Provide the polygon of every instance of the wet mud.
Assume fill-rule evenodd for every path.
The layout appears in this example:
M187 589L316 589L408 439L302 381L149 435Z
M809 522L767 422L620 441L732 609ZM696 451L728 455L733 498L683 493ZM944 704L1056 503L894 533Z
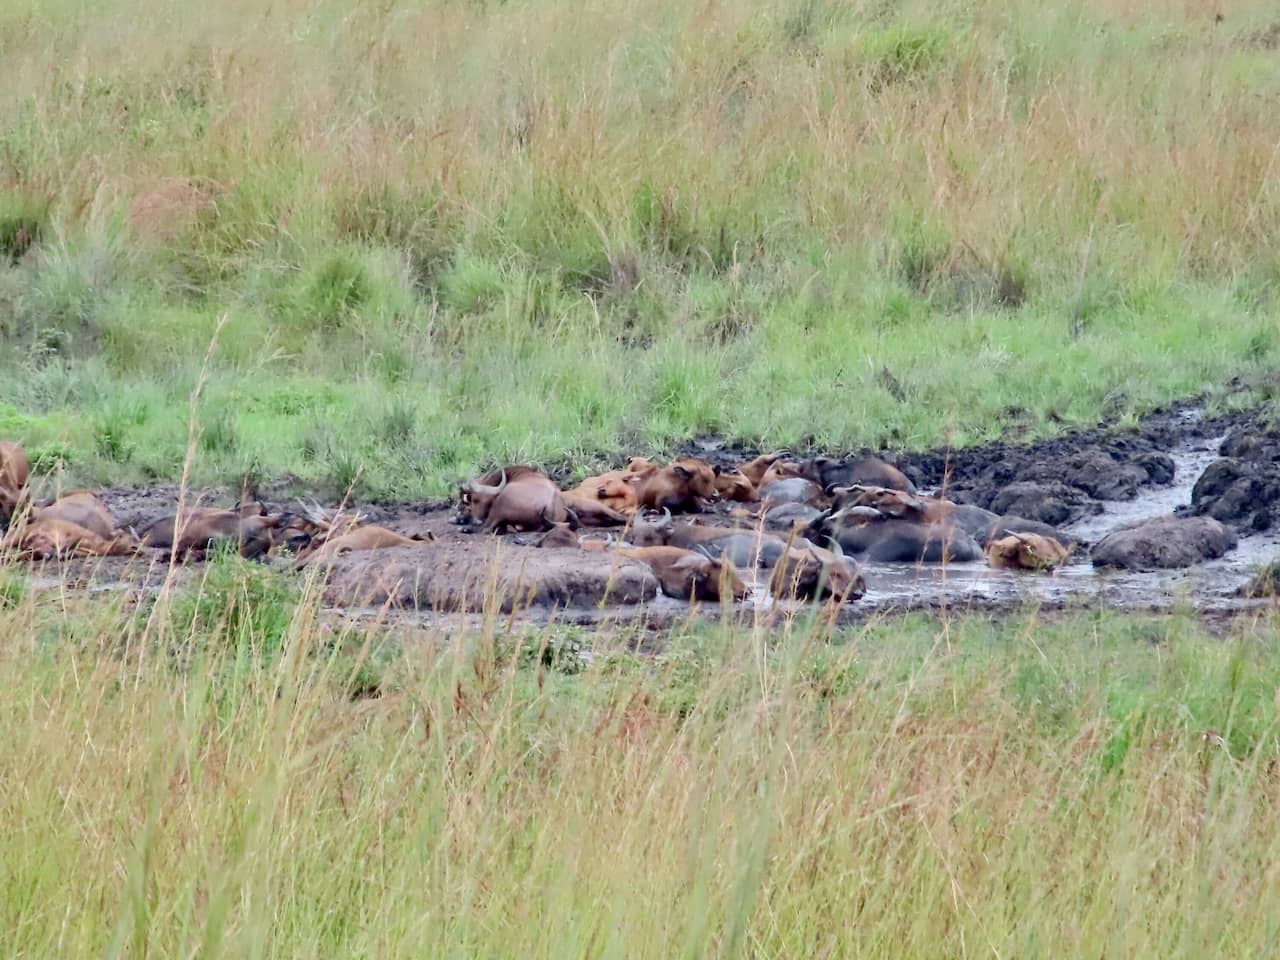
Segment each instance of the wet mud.
M1047 610L1099 607L1138 610L1190 608L1210 617L1265 606L1272 601L1244 598L1241 589L1261 566L1280 557L1280 530L1242 531L1237 546L1221 557L1182 570L1100 570L1089 561L1089 546L1126 524L1189 512L1195 481L1220 457L1224 441L1259 416L1250 412L1209 419L1192 405L1159 412L1123 435L1096 428L1029 445L994 444L974 449L881 455L907 474L921 490L991 509L1012 503L1066 516L1059 529L1082 542L1069 562L1052 573L997 570L980 562L933 565L863 563L867 595L830 614L848 622L906 610L1001 611L1032 604ZM663 596L647 566L614 555L522 545L517 538L466 533L454 524L450 506L435 504L357 504L366 519L408 535L432 533L435 542L342 556L322 572L313 568L296 576L321 578L324 602L344 616L359 619L388 616L433 623L464 622L484 611L520 614L521 620L595 625L629 622L658 628L694 616L734 616L752 620L790 617L806 609L801 603L777 601L757 582L750 599L736 605L690 604ZM45 564L33 574L38 587L150 592L159 588L170 568L154 561L109 559ZM124 525L141 525L173 508L179 490L172 484L104 491L101 497ZM736 463L753 453L704 439L688 450L714 463ZM198 584L203 570L195 565L175 570L179 586ZM226 491L191 491L196 503L230 502ZM289 559L270 561L289 571Z

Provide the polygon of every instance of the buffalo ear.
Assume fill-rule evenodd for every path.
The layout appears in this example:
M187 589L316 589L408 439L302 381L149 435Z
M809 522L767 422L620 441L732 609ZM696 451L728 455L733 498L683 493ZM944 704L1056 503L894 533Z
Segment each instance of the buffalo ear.
M677 465L672 468L675 474L679 477L686 480L691 480L693 477L693 473L684 466Z
M722 467L719 465L715 465L713 468L713 474L718 477L722 475Z

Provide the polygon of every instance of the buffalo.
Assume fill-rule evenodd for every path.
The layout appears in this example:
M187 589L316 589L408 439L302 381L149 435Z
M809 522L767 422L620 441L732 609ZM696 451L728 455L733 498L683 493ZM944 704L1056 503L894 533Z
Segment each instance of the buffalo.
M641 477L638 496L640 505L649 509L699 513L716 497L714 468L704 462L690 458L678 460L663 469L651 464L637 471Z
M301 570L311 564L327 562L346 553L420 544L435 541L431 533L406 536L381 526L371 524L354 527L339 535L327 538L322 542L317 541L313 547L300 553L294 567Z
M585 500L598 501L616 512L629 516L635 513L639 506L638 488L641 478L639 473L627 470L619 470L587 478L565 495Z
M257 506L245 506L238 510L200 507L183 511L180 530L177 515L163 517L144 527L138 535L144 545L168 550L171 557L202 559L212 549L222 545L233 545L245 559L259 559L266 556L283 538L293 519L293 514L263 515L257 512Z
M807 532L810 539L831 541L838 544L844 551L874 562L902 562L917 563L968 562L980 560L983 556L981 547L973 537L963 529L950 523L923 523L886 516L872 507L856 506L828 512L811 523Z
M1012 533L1004 537L991 541L986 548L987 561L990 566L1003 569L1016 569L1038 571L1052 570L1066 561L1070 554L1071 549L1054 538L1033 534Z
M16 443L9 441L0 441L0 524L7 524L11 517L18 512L24 503L30 472L29 461L22 447Z
M750 482L758 487L763 483L766 473L783 457L789 452L785 450L778 450L767 454L762 455L741 465L740 471Z
M733 565L726 560L714 559L704 553L668 546L616 547L613 552L643 561L650 566L664 594L678 599L697 600L746 599L750 594L750 589L741 579Z
M510 528L527 531L545 531L552 525L569 520L569 512L561 493L551 480L535 468L514 465L489 474L480 481L469 482L459 487L459 508L456 522L469 527L479 524L482 533L500 533Z
M843 460L838 460L827 457L818 457L806 463L806 475L826 489L836 486L862 485L884 487L910 493L916 493L916 486L902 471L883 460L875 457L860 457Z
M817 483L802 477L789 477L768 482L760 489L760 495L765 504L766 510L782 504L802 504L814 506L825 502L823 490Z
M1000 518L995 513L973 505L955 503L945 499L921 496L887 487L855 485L833 488L831 492L838 507L871 507L884 516L928 525L947 524L959 527L981 543L985 543L992 527Z
M718 466L713 468L715 490L718 497L723 500L747 503L755 502L760 499L756 484L740 468Z
M31 511L32 518L38 520L59 520L74 523L104 539L112 539L121 532L110 511L91 491L76 491L60 496L54 501L33 507Z
M818 599L833 598L842 603L859 599L866 593L866 583L856 563L845 556L838 543L832 540L832 550L823 549L805 539L788 548L782 558L774 565L769 587L774 596L792 596L802 599Z
M73 522L57 519L23 520L12 526L0 543L3 547L15 550L19 555L38 560L99 556L133 556L140 552L142 545L131 533L118 533L113 537L105 538Z

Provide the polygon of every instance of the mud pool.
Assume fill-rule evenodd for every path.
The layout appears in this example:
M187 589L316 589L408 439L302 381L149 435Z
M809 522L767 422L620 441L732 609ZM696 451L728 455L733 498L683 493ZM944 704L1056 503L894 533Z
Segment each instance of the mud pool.
M333 615L356 620L392 618L427 625L461 624L496 615L539 624L550 621L595 626L623 622L659 628L695 616L722 616L724 609L715 605L692 605L660 595L631 565L575 550L543 550L521 545L514 539L466 535L451 523L452 509L442 504L361 506L368 519L407 534L431 532L437 543L417 549L398 548L342 558L350 566L330 571L329 583L317 585ZM1280 557L1280 532L1241 536L1238 547L1223 557L1185 570L1135 572L1094 569L1086 547L1116 528L1132 522L1170 515L1189 504L1196 480L1218 456L1222 439L1238 417L1209 420L1192 407L1153 416L1136 439L1146 449L1170 455L1176 470L1171 484L1140 486L1134 499L1091 503L1092 512L1060 528L1086 543L1069 563L1050 575L993 569L980 562L927 565L864 563L867 595L837 612L840 620L850 622L903 610L998 611L1031 604L1047 609L1106 607L1136 610L1188 607L1209 614L1267 606L1271 601L1245 600L1236 593L1260 566ZM30 574L35 587L52 590L127 591L138 597L159 590L170 574L169 566L154 561L108 559L47 564ZM107 491L103 496L117 516L132 520L173 507L178 491L172 485ZM732 610L736 617L769 621L803 611L803 604L775 602L757 582L752 597ZM1051 464L1110 436L1099 429L1045 442L1033 452ZM1000 466L1003 457L1024 457L1030 448L995 446L955 454L970 474ZM937 489L939 453L899 457L900 464L915 470L923 490ZM205 567L175 567L172 581L179 590L198 586ZM373 569L377 590L349 587L362 582L357 563ZM191 502L213 502L222 491L192 491ZM592 589L578 589L582 576L598 581ZM272 561L289 571L288 559ZM434 583L422 588L414 582L433 579ZM478 605L486 590L491 602ZM614 566L602 575L599 564Z

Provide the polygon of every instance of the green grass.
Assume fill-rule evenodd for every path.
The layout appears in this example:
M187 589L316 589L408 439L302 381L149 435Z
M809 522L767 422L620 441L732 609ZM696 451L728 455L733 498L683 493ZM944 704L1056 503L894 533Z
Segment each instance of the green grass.
M841 956L1268 956L1274 947L1277 843L1276 779L1280 658L1274 617L1241 621L1214 637L1185 615L1140 618L1085 612L1046 621L1029 612L1009 620L904 618L833 633L802 622L774 631L708 625L674 631L656 656L635 656L626 633L587 635L569 628L445 630L389 628L354 634L319 623L308 591L234 558L215 562L204 588L140 608L7 586L0 607L0 697L3 845L0 855L0 943L6 956Z
M579 465L627 451L660 452L698 433L722 433L770 446L917 446L1034 436L1102 419L1123 423L1158 403L1260 377L1280 364L1275 143L1280 137L1271 4L1245 0L1218 22L1200 5L1150 10L1118 0L1001 4L802 0L706 7L674 0L387 4L123 1L88 4L17 0L0 11L0 432L21 439L80 483L174 477L187 445L187 402L213 332L224 317L204 398L197 480L233 482L246 473L295 475L314 488L335 489L359 473L366 496L434 496L498 458Z

